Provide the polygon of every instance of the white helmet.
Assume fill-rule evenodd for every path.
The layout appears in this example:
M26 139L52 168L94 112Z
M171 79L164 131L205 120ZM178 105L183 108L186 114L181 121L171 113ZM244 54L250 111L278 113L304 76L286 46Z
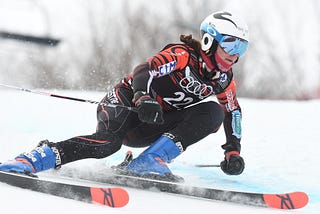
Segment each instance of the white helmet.
M239 54L241 57L247 49L249 40L249 33L247 24L245 23L243 19L239 17L228 12L220 11L207 16L204 20L200 25L201 37L201 47L203 51L207 51L211 49L215 39L219 45L229 54Z

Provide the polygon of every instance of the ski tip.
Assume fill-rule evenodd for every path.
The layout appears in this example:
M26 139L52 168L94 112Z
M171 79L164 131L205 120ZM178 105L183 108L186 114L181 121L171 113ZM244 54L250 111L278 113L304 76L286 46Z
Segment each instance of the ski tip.
M308 204L309 199L308 195L304 192L291 192L293 193L281 194L264 194L263 197L266 204L269 207L280 209L297 209L302 208Z
M92 199L93 202L96 203L106 206L117 208L119 208L123 207L127 205L129 201L129 195L127 191L125 189L121 188L99 188L94 187L90 188Z

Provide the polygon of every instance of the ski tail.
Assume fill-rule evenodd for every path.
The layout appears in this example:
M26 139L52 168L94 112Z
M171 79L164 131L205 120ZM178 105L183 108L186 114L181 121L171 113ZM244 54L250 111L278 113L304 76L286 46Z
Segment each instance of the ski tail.
M263 198L267 206L272 208L283 209L297 209L302 208L308 204L309 199L307 194L303 192L291 192L293 193L281 194L265 194L264 193Z
M111 187L102 186L104 187L97 187L89 185L80 185L68 183L58 182L60 181L47 180L36 177L19 173L20 174L0 171L0 182L1 182L17 187L56 196L85 202L90 203L102 205L110 207L118 208L123 207L127 205L129 201L129 197L128 193L125 189L117 187L109 186Z
M91 187L90 190L93 204L94 203L95 203L116 208L118 208L123 207L127 205L129 201L129 197L128 192L121 188L101 188Z

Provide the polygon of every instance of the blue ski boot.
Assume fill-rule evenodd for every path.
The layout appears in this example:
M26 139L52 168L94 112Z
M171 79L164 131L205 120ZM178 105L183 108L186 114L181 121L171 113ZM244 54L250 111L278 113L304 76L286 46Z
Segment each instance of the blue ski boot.
M125 170L127 173L135 176L151 178L155 179L162 180L177 182L183 182L183 178L179 176L173 175L171 171L168 167L166 163L168 163L178 156L183 150L181 146L179 148L177 145L172 139L165 135L163 135L157 140L147 149L136 158L131 161L126 167Z
M56 148L52 148L46 145L44 145L40 147L37 147L29 153L24 153L18 156L13 160L0 164L0 171L1 171L26 174L32 176L34 172L35 173L49 169L57 167L57 164L61 164L60 157L60 156Z

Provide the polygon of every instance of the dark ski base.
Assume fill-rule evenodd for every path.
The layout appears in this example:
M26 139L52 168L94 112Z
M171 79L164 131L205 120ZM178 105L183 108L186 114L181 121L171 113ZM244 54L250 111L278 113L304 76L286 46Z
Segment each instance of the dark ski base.
M223 201L253 206L266 207L280 209L298 209L303 207L307 205L308 201L308 197L306 193L302 192L295 192L283 194L265 194L261 193L241 192L222 190L210 188L190 186L185 185L185 184L154 180L145 178L141 178L128 175L115 175L117 174L106 177L102 182L122 186L136 188L146 190L157 190L162 192L166 192L175 194L195 197L199 198Z
M122 207L126 205L129 201L129 196L126 190L122 188L118 188L114 187L110 188L103 188L88 186L76 185L70 184L51 181L43 180L33 177L27 175L11 173L4 172L0 171L0 182L6 183L13 186L35 191L61 197L94 204L98 204L111 207Z

